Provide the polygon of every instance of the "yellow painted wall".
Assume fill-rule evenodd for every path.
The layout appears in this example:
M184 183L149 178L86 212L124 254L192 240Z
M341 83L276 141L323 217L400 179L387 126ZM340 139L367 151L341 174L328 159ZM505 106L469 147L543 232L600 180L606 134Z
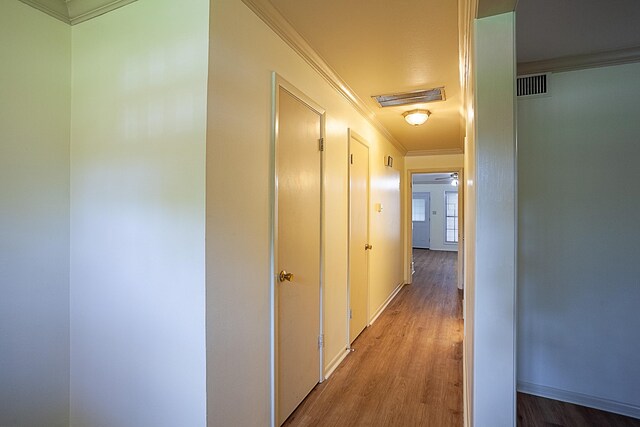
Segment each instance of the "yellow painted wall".
M415 156L407 156L405 160L405 170L422 169L457 168L463 167L464 162L464 154L450 154L448 155Z
M69 26L17 1L3 0L0 4L0 426L68 426L69 406L69 159L71 55Z
M403 279L401 266L402 242L400 230L400 182L403 163L401 154L337 92L239 0L221 0L212 3L211 18L207 148L207 370L209 423L213 425L268 425L270 418L270 260L269 243L271 190L270 186L271 90L271 74L274 70L327 111L325 155L325 312L325 367L344 352L347 344L347 241L348 127L368 141L371 148L371 239L374 249L371 253L371 304L373 312ZM394 170L383 166L384 155L394 156ZM383 212L378 214L372 209L375 203L383 203Z
M206 421L205 346L205 284L204 267L206 102L209 0L140 0L72 28L72 43L71 238L71 425L78 427L105 426L204 426Z

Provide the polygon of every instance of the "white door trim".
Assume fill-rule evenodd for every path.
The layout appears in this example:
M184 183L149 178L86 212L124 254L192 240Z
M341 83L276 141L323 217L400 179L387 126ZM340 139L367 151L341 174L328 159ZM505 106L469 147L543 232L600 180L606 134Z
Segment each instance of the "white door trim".
M278 219L277 192L277 162L279 98L279 88L283 89L320 115L320 137L325 140L326 111L303 93L275 72L272 72L272 104L270 164L270 243L270 311L270 389L271 427L277 427L277 415L278 406L276 401L278 394L277 374L276 370L278 365L277 342L278 337L277 312L277 253ZM325 203L324 196L324 171L325 151L321 151L320 156L320 180L321 184L320 191L320 276L319 297L320 305L319 310L320 316L319 323L320 327L319 336L323 335L324 309L323 299L324 287L324 253L325 241L324 237L325 223L324 209ZM318 382L323 382L324 349L319 347L320 363L318 369Z

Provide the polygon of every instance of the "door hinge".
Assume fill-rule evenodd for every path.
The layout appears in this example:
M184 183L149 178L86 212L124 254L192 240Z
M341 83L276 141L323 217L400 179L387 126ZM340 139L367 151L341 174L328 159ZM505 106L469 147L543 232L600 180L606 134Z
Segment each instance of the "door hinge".
M352 313L353 315L352 310L353 309L349 309L349 319L352 319L353 318Z
M321 349L324 347L324 335L322 334L318 336L318 348Z
M353 164L353 154L350 154L350 164Z
M319 141L319 151L324 151L324 138L320 138Z

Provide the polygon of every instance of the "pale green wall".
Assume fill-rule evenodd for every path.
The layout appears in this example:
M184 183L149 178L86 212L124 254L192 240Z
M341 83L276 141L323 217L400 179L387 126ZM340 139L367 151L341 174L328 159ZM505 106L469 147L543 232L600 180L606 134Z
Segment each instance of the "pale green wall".
M640 417L640 366L638 362L640 319L640 262L638 215L640 208L639 136L640 63L551 74L550 79L550 96L518 99L519 172L518 381L521 389L564 399L584 399L577 402Z
M205 311L204 254L206 96L209 0L141 0L72 28L73 69L71 168L71 417L74 427L109 426L204 426L206 417L205 384Z
M18 1L2 0L0 4L0 355L0 425L27 427L68 425L69 409L69 165L70 87L70 27Z

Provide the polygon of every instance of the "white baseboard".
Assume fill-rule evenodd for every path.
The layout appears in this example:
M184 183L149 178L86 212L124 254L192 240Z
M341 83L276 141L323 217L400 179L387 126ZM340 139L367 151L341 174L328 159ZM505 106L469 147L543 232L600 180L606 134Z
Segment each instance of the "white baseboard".
M631 417L640 419L640 407L633 405L583 394L530 383L526 382L518 381L516 389L520 392L575 404L615 413Z
M369 322L368 326L372 325L386 308L389 304L395 297L402 288L404 285L404 283L400 283L391 293L387 299L385 301L376 311Z
M329 363L325 369L324 378L325 380L329 378L329 377L346 357L350 352L348 349L336 355L333 360Z
M466 427L471 427L471 408L470 395L468 387L469 387L467 362L466 351L467 340L463 338L463 398L464 402L463 417L463 425Z

